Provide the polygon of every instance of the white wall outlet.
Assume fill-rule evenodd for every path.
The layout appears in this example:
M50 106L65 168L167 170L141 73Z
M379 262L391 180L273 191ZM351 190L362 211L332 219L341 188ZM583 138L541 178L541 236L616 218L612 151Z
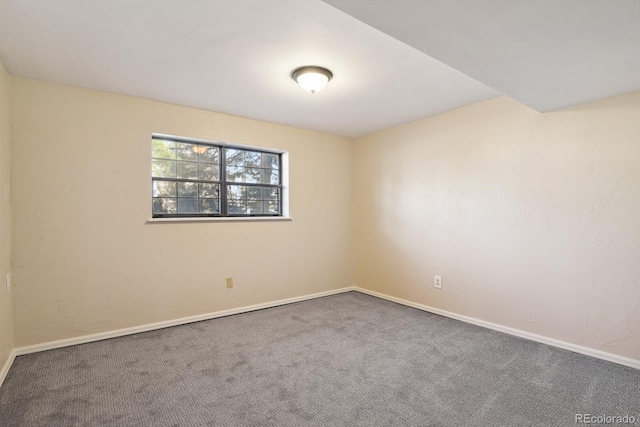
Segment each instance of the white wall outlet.
M10 292L11 288L11 273L7 273L6 276L6 291L7 293Z
M226 287L229 288L233 288L234 284L233 283L233 278L231 277L227 277L226 280Z
M441 289L442 287L442 280L441 276L436 275L435 277L434 275L434 287L438 289Z

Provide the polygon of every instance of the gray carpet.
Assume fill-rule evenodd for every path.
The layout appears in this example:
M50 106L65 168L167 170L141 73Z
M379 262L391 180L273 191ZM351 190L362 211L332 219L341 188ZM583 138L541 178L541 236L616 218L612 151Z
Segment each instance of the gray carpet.
M575 425L575 414L634 416L640 426L640 371L613 364L416 310L355 292L295 304L114 339L17 357L0 392L0 426L433 426L550 426Z

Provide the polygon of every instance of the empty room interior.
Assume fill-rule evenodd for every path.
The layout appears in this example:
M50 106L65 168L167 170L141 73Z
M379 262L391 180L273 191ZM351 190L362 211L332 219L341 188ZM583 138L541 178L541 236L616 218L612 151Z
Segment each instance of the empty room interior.
M186 1L0 0L0 375L0 426L477 426L640 425L640 0L484 0L190 0Z

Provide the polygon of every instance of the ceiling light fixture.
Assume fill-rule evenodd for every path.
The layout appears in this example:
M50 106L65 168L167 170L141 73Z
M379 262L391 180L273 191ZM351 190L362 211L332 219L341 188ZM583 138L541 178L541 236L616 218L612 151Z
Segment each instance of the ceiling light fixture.
M303 89L313 94L322 89L326 86L328 82L332 79L333 75L331 71L325 68L317 66L304 66L294 70L291 74L292 79L298 83Z

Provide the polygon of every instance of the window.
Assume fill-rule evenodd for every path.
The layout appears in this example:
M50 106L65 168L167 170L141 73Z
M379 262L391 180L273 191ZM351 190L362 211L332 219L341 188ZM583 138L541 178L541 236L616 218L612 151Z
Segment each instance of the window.
M153 135L152 140L152 213L154 218L191 217L219 217L282 216L283 185L282 172L282 153L238 146L229 146L217 143Z

